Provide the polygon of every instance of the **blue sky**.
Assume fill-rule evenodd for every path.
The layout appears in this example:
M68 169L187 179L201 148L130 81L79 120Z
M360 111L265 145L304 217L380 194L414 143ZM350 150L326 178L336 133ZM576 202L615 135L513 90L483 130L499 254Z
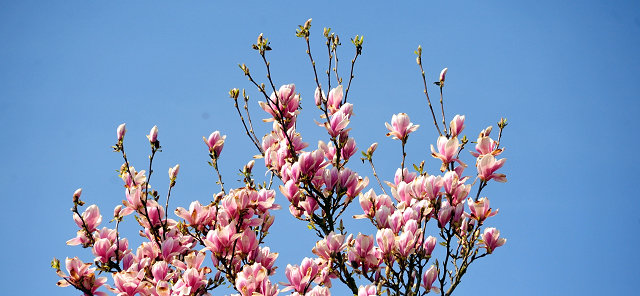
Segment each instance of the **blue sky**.
M262 32L274 48L268 55L276 85L295 83L303 98L299 129L312 147L327 135L312 122L319 115L312 102L314 82L303 40L294 36L296 26L313 17L312 50L321 72L327 69L322 27L331 27L342 39L339 55L342 76L346 76L354 50L348 40L357 34L365 36L363 54L358 60L349 99L356 106L352 133L361 149L378 142L376 165L381 178L390 181L401 160L400 143L385 137L385 125L395 113L406 112L420 129L409 138L407 163L418 163L424 159L429 172L437 173L440 164L430 156L429 147L437 138L422 91L422 82L413 51L422 44L427 81L436 81L441 68L449 67L445 92L447 119L461 113L467 116L465 133L474 140L480 130L506 116L510 123L503 138L508 184L492 184L483 191L501 212L489 222L509 241L492 255L473 264L457 291L461 295L529 295L630 294L640 289L639 274L640 215L635 206L638 201L635 177L640 160L636 150L640 143L637 120L640 109L640 3L632 1L513 1L455 2L419 1L389 4L385 1L359 3L242 2L222 4L210 2L3 1L0 5L0 128L2 162L0 203L2 268L0 275L9 285L3 290L9 294L77 295L76 290L56 288L57 277L49 266L50 259L77 256L89 262L92 258L90 250L64 245L77 231L69 210L74 189L83 187L83 201L100 206L106 223L114 206L125 197L115 170L123 163L120 156L111 152L117 125L127 122L126 148L132 164L139 170L147 166L148 142L145 136L155 124L164 150L156 158L153 186L163 194L168 186L165 170L179 162L181 169L170 207L187 207L192 200L208 201L217 190L215 173L207 164L207 152L201 138L217 129L228 136L220 163L226 187L236 186L236 172L258 152L244 135L228 92L230 88L246 88L251 96L254 119L265 118L257 106L259 96L236 65L245 62L257 78L264 80L264 69L258 54L249 47ZM315 244L314 235L282 209L276 215L276 222L266 243L279 253L277 281L283 281L286 263L299 264ZM127 220L122 233L134 242L139 241L133 219ZM365 223L348 221L347 231L373 233ZM350 166L361 174L372 177L371 170L354 159ZM255 128L261 135L269 130L269 124ZM357 204L352 205L352 215L360 212ZM278 193L278 202L286 206L286 200ZM430 85L430 93L435 96L437 88Z

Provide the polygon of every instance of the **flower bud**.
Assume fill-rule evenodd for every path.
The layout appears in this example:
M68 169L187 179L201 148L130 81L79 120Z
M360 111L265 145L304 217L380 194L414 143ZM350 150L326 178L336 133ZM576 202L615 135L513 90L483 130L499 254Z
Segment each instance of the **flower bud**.
M262 44L263 40L263 33L262 33L258 36L257 41L256 45L257 44L259 47Z
M122 205L119 205L114 208L114 218L116 218L120 217L120 213L122 209Z
M448 68L444 68L441 72L440 75L440 80L439 80L442 86L442 84L443 84L445 80L445 76L447 72Z
M245 165L245 172L251 172L253 167L254 167L255 162L256 161L252 160L251 161L246 164L248 165Z
M180 167L180 165L178 164L172 168L170 168L168 172L169 174L170 179L172 179L172 180L177 177Z
M309 30L310 28L312 19L311 18L307 20L304 25L304 29Z
M155 143L157 140L158 129L157 126L154 126L151 130L149 135L147 136L150 142L151 143Z
M125 123L122 123L117 129L117 133L118 141L122 141L124 136L126 132L125 126L126 127Z
M79 202L82 191L82 188L80 188L76 190L73 195L73 201L74 203L78 203Z
M231 98L236 99L238 98L239 94L239 89L235 88L234 88L232 89L231 89L229 93Z
M374 143L368 148L367 153L370 157L375 151L377 149L378 143Z

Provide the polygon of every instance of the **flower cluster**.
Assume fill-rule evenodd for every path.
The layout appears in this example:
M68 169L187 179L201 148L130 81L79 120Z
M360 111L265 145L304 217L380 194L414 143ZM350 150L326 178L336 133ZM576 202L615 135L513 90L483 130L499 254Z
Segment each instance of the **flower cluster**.
M402 144L402 159L392 181L381 182L375 170L373 156L379 144L375 143L363 152L362 162L368 161L381 190L367 189L370 180L347 166L357 151L356 141L350 134L355 105L347 102L353 71L345 89L335 67L337 86L331 89L331 74L328 78L327 96L316 76L315 105L321 111L317 125L327 131L327 138L312 146L303 141L297 127L301 97L294 84L283 85L277 90L269 74L270 91L264 84L255 81L246 65L239 66L265 99L258 103L273 128L260 139L254 132L245 90L232 89L230 93L247 135L258 150L271 177L269 182L258 183L253 179L254 159L240 170L243 186L226 190L218 164L227 138L218 131L203 138L221 190L208 202L193 201L188 208L178 207L174 212L178 219L169 219L169 199L180 170L179 164L168 169L169 189L164 200L149 184L153 169L138 171L130 164L124 149L125 124L118 126L114 151L121 153L124 161L119 170L125 188L124 199L113 211L114 228L100 227L102 216L96 205L88 206L81 214L78 207L83 205L81 188L73 194L73 219L80 230L67 244L90 248L95 258L93 263L83 263L78 258L66 259L67 274L60 270L60 262L54 258L52 265L61 278L57 286L72 286L87 295L106 295L105 291L96 291L102 286L120 296L164 296L209 295L212 290L227 283L240 296L273 296L289 291L294 295L331 296L330 288L337 282L344 284L354 295L367 296L385 293L397 295L421 295L432 292L450 294L457 286L471 263L492 253L507 242L496 228L482 228L488 219L499 213L481 193L490 181L506 182L506 176L499 172L507 159L496 159L505 150L499 147L502 133L507 124L505 119L500 119L498 140L490 139L491 126L482 131L471 154L475 159L478 174L464 175L468 165L459 158L469 140L464 136L465 116L457 115L446 126L442 92L448 68L441 71L438 82L441 96L442 128L438 123L425 85L425 93L439 136L430 153L439 165L440 174L428 174L422 164L405 167L405 150L410 134L418 130L405 112L393 115L386 135ZM281 208L276 202L276 190L272 189L274 177L293 217L308 224L319 238L312 250L316 258L304 258L300 264L288 264L284 272L288 282L275 283L270 279L276 273L278 254L265 245L264 241L275 220L271 212ZM376 228L375 233L348 232L342 222L344 211L356 199L364 212L354 219L367 219ZM146 240L136 248L129 245L129 240L121 236L117 226L132 214L142 229L140 233ZM157 152L162 148L158 139L158 127L154 126L147 136L151 147L150 167ZM272 49L261 33L253 48L263 57L268 73L270 65L265 54ZM337 65L338 36L325 29L331 64L333 57ZM296 33L305 39L309 48L310 19ZM362 49L363 37L357 36L352 41L356 48L353 66ZM441 261L432 260L439 241L445 255ZM111 273L114 285L106 285L107 277L97 277L101 272ZM244 99L246 118L237 103L241 92ZM422 71L421 46L416 59ZM430 221L433 226L431 235L426 232ZM369 282L358 286L356 280ZM476 183L478 188L474 195L472 188ZM314 67L313 56L307 51Z

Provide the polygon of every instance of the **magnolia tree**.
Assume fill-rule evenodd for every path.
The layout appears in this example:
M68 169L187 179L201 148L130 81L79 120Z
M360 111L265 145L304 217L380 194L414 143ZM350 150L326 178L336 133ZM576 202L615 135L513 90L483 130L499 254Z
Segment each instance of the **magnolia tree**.
M463 135L465 116L457 115L446 125L442 95L447 69L443 69L436 84L440 90L440 113L430 102L419 46L416 53L424 84L424 92L439 136L435 147L431 145L431 156L442 162L438 174L428 174L422 163L411 170L405 166L405 148L410 134L418 129L404 112L393 116L386 135L402 145L402 162L392 181L382 183L378 178L373 161L377 143L370 145L360 159L369 163L381 191L369 187L370 180L346 166L357 150L356 141L349 134L354 105L347 101L356 60L361 54L363 38L357 35L351 42L356 46L348 82L344 87L337 68L339 37L328 29L323 30L329 58L326 93L321 86L309 45L311 19L297 29L296 35L305 40L316 83L315 104L320 111L318 125L326 130L328 138L318 141L316 150L303 141L296 129L300 108L300 98L293 83L275 88L266 54L271 49L267 38L260 35L253 47L261 56L267 71L268 85L256 81L245 64L239 65L244 74L265 99L259 103L273 129L260 139L254 131L245 90L232 89L230 93L243 125L271 177L269 182L258 183L253 179L254 159L241 169L244 186L225 190L218 166L226 138L216 130L205 140L210 158L209 164L216 170L221 190L205 203L193 201L188 208L178 207L174 212L178 219L168 218L170 192L176 183L180 165L169 169L169 189L165 197L149 186L154 155L161 150L157 127L153 127L147 137L151 146L149 171L135 169L128 160L124 144L125 124L118 126L115 149L125 160L118 172L125 185L125 199L113 211L114 228L100 227L102 216L96 204L89 206L81 214L81 188L73 194L73 218L80 231L67 244L90 248L96 259L86 264L76 257L65 259L66 272L62 271L59 260L54 258L52 265L62 279L56 284L61 287L72 286L86 295L107 295L105 289L119 295L211 295L211 291L223 285L232 286L241 296L258 295L271 296L286 293L294 295L331 295L330 288L336 284L345 285L355 295L424 295L432 292L449 296L460 283L470 264L492 253L506 242L496 228L484 227L486 220L499 212L490 208L488 197L481 197L482 190L492 181L506 182L505 175L497 173L507 159L496 159L505 150L499 146L502 132L507 123L503 118L498 123L499 133L497 141L490 138L491 126L480 132L471 155L475 158L470 164L478 169L465 176L468 165L459 158L469 141ZM286 198L291 215L309 225L319 238L312 250L317 257L304 259L298 264L287 264L285 272L288 282L276 284L271 278L275 273L278 254L265 245L265 238L275 221L271 211L282 208L274 202L278 191ZM354 200L360 203L363 213L352 218L368 220L378 231L368 234L347 231L342 222L344 212ZM120 233L117 226L132 215L142 228L140 233L146 240L134 249ZM439 260L431 257L435 247L443 248L444 257ZM108 286L106 276L109 272L114 284ZM239 105L239 100L244 100L244 114ZM337 81L337 87L331 88L331 81ZM274 177L280 185L274 190ZM212 262L204 262L208 254Z

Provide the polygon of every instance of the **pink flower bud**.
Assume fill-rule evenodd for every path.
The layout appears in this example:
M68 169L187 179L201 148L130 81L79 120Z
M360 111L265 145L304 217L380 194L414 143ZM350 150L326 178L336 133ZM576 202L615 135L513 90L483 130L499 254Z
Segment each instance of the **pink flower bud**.
M368 155L372 155L375 151L377 149L378 143L374 143L368 148L367 153Z
M151 130L149 135L147 136L149 140L151 143L155 143L157 140L158 129L157 126L154 126Z
M123 124L119 125L119 127L117 129L117 133L118 141L122 141L124 136L126 132L126 126L124 122Z
M440 80L439 80L441 84L445 81L445 76L447 72L448 68L445 68L441 71L440 76Z
M252 160L251 161L247 163L246 167L248 171L251 171L254 166L255 162L256 161Z
M438 270L436 266L432 266L424 273L423 277L423 281L422 286L430 292L431 291L438 293L440 292L439 288L438 288L434 286L433 285L438 276Z
M325 97L324 90L323 92L319 86L318 88L316 88L314 95L314 99L316 106L320 106L323 102L323 100L326 100L326 95Z
M180 165L178 164L172 168L170 168L168 172L169 174L170 179L172 179L172 180L177 177L180 167Z
M425 253L430 256L436 245L437 241L436 237L430 236L425 240L424 245Z
M219 131L215 131L207 138L203 137L204 141L207 145L208 146L210 151L215 157L219 157L224 145L224 141L226 137L226 135L221 136Z
M80 188L76 190L73 195L73 202L75 203L79 202L82 191L82 188Z
M114 208L114 218L120 217L120 213L122 209L122 205L119 205Z
M463 114L462 116L458 114L454 118L450 123L451 137L456 137L461 133L465 126L464 125L465 117Z

